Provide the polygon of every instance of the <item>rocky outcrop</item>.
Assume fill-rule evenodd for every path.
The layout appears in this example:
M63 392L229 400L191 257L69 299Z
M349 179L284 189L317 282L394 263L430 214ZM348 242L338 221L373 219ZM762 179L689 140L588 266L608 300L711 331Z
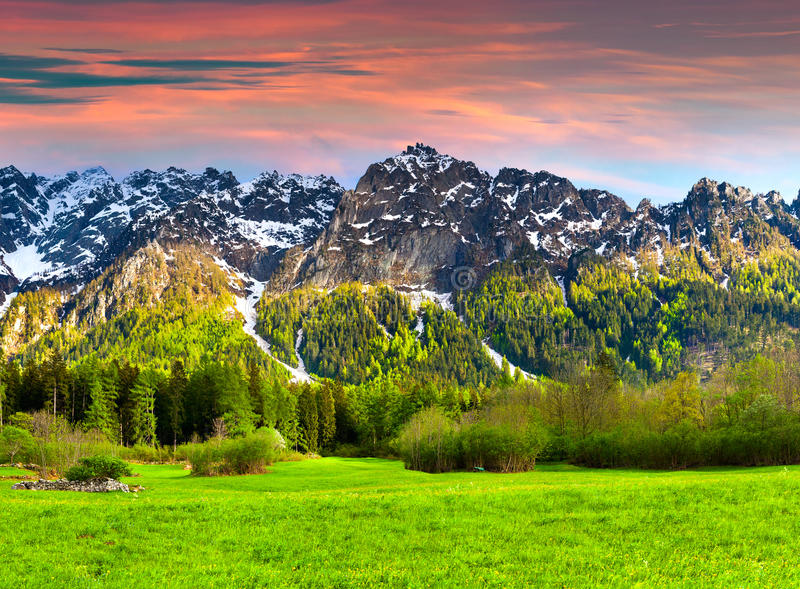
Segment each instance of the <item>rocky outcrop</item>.
M87 481L69 481L65 479L60 479L52 481L48 480L40 479L36 481L23 481L13 485L11 489L18 490L51 491L65 491L88 492L94 493L101 492L130 492L131 490L128 485L113 479L106 478L104 479L95 479Z

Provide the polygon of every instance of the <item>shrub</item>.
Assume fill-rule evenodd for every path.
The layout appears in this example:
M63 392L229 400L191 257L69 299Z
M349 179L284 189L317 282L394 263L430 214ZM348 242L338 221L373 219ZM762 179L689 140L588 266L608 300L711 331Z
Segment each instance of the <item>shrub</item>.
M105 478L118 479L123 476L131 476L132 472L128 464L119 458L105 455L98 455L96 456L82 458L78 465L72 467L66 471L65 478L72 481L85 481L93 479Z
M468 468L479 467L494 471L507 472L520 472L533 469L538 457L549 441L549 435L534 410L525 404L517 403L505 403L486 408L476 421L465 426L461 433L463 461Z
M402 430L397 443L398 450L408 469L435 473L446 472L454 469L460 461L460 452L457 426L438 407L430 407L414 415Z
M333 455L345 458L359 458L371 456L370 450L366 448L352 444L338 444L334 450Z
M800 463L800 423L786 423L763 430L758 430L748 427L734 426L708 430L702 430L690 422L683 422L663 432L654 432L641 427L618 428L611 431L594 434L576 443L573 459L576 463L593 467L624 467L674 469L701 466L757 466Z
M172 458L172 452L171 447L166 446L162 447L154 446L150 446L142 444L137 444L131 447L123 447L119 448L119 455L126 460L144 463L161 464L171 462Z
M265 472L267 466L275 462L280 456L285 447L285 441L275 429L261 428L255 432L240 438L221 440L211 440L204 443L187 444L178 448L175 456L185 456L192 466L193 474L205 476L239 474L255 474Z
M273 429L262 428L251 434L241 438L227 440L223 441L221 448L222 454L222 474L255 474L265 472L267 466L273 463L279 456L285 445L283 439L277 431Z
M179 447L175 455L185 456L192 468L192 474L199 475L212 475L217 473L213 470L218 460L218 443L214 441L209 442L188 444Z
M478 467L501 472L518 472L533 469L537 459L549 441L549 435L535 410L521 402L505 402L486 408L483 412L466 415L461 425L452 422L439 408L432 407L415 414L403 429L397 441L397 448L408 469L437 473L450 471L456 468L471 468Z
M96 455L115 454L115 448L105 435L96 430L84 431L74 426L62 417L55 417L47 411L38 411L28 416L25 422L34 439L34 445L32 459L38 465L41 477L45 478L51 473L63 475L67 469L77 464L84 457Z

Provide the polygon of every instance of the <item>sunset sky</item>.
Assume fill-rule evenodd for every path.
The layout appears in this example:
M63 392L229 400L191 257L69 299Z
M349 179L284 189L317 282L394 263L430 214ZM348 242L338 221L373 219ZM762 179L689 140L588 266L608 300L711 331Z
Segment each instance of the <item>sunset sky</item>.
M670 1L659 7L640 1L550 1L495 0L491 2L394 0L185 2L146 3L122 1L0 2L0 163L49 174L101 164L119 178L134 169L179 166L198 171L209 165L232 170L243 181L264 170L330 174L350 188L367 166L419 140L494 172L503 165L546 170L569 177L578 185L610 189L634 204L645 195L660 203L682 198L697 178L707 176L764 191L777 188L790 201L800 189L800 6L795 1Z

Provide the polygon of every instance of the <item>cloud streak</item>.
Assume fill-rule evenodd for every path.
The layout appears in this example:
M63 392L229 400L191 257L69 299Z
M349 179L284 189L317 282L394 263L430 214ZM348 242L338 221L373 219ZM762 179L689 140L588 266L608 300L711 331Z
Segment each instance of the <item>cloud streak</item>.
M80 48L74 47L70 48L62 47L45 47L44 49L48 51L64 52L69 53L78 53L94 55L101 54L115 54L124 53L123 51L115 49L105 48Z

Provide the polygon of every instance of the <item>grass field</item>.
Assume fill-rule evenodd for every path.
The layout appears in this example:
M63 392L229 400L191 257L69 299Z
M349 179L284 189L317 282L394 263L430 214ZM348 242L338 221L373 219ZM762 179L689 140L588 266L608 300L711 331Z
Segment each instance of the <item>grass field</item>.
M589 470L563 466L543 466L527 474L458 473L435 475L405 471L401 463L382 459L328 459L276 464L269 475L224 478L192 478L179 466L134 466L141 476L130 480L147 488L141 495L11 491L12 481L0 481L0 528L2 535L0 586L65 587L120 586L143 587L372 586L379 584L395 586L657 586L781 587L800 586L800 556L796 548L800 530L800 468L716 469L675 473Z

